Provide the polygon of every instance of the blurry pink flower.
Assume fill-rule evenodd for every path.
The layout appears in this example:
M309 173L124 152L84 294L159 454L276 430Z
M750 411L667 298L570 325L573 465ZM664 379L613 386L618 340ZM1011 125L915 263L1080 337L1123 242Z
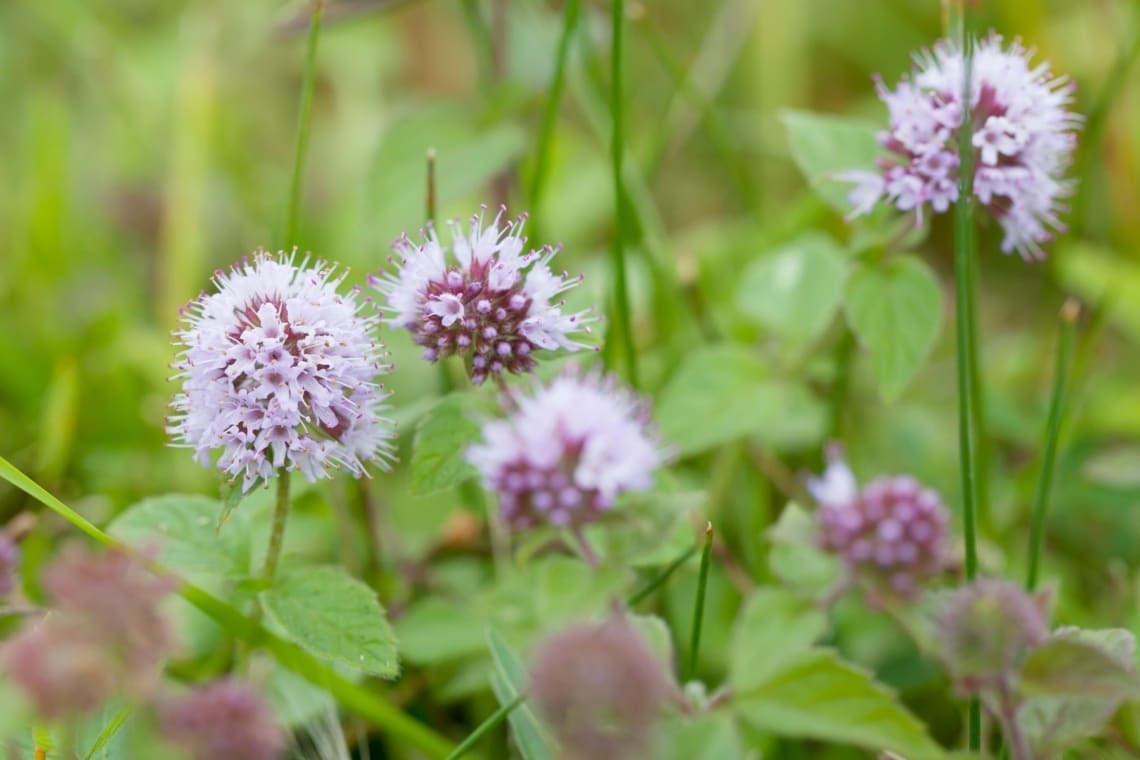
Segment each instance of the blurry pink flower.
M160 701L157 710L160 730L167 739L185 748L194 760L275 760L283 755L287 745L287 735L258 693L245 683L229 679L212 682L181 695Z
M587 524L612 507L620 493L650 488L655 470L663 461L664 453L648 426L648 409L640 398L616 384L615 378L572 371L562 373L546 385L536 387L532 393L513 398L517 406L505 419L485 421L482 431L483 441L468 449L467 458L481 474L486 487L498 494L502 516L517 531L543 524L565 527Z

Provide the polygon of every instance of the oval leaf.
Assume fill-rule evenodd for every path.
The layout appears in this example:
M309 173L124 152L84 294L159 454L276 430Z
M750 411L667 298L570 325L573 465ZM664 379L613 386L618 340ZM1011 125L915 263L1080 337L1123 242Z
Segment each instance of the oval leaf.
M395 678L399 672L395 636L374 591L362 582L333 567L314 567L295 571L279 579L273 587L262 593L261 600L266 615L284 630L287 637L316 656L380 677Z
M733 689L742 692L762 685L785 667L789 658L808 650L826 629L826 617L816 604L780 587L765 587L757 590L746 603L734 627L730 664Z
M478 439L480 429L471 412L475 401L471 394L454 394L444 398L420 420L415 433L411 463L411 493L418 495L428 494L455 486L475 475L475 469L465 460L465 453L468 447Z
M849 324L861 343L869 352L881 395L887 402L898 398L912 380L928 356L940 332L942 317L942 296L936 277L924 263L914 257L906 256L881 265L864 265L855 272L848 282L846 293L846 313Z
M835 176L844 171L862 169L872 170L876 158L882 153L876 137L877 131L875 127L865 122L834 116L798 111L785 111L781 116L785 126L792 159L819 196L841 213L848 213L852 208L848 198L852 185L835 180Z
M199 495L179 495L171 494L143 500L129 507L112 522L108 529L110 534L133 546L156 545L159 551L158 560L184 573L222 576L243 575L248 572L249 533L245 520L233 519L219 530L218 520L223 510L222 502Z

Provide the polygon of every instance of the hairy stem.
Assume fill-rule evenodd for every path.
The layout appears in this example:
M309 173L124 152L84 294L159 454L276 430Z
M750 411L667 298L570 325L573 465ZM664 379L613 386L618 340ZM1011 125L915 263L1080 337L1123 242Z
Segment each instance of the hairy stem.
M278 470L277 479L276 496L268 547L263 567L262 576L267 585L271 585L275 577L282 550L285 529L288 516L290 495L290 480L288 472L283 467Z

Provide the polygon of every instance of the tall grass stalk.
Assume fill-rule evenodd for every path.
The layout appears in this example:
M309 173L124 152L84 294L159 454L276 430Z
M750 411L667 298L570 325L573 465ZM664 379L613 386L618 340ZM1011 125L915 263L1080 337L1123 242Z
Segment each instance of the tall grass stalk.
M980 373L977 369L976 319L975 228L972 180L973 174L973 154L970 107L964 105L959 137L959 196L955 204L954 233L958 425L963 529L965 545L965 572L967 581L973 580L977 573L977 539L976 535L978 491L976 408ZM964 61L963 104L970 104L973 78L973 41L970 35L969 10L967 4L963 3L957 9L956 30ZM974 697L969 704L967 730L968 748L973 752L981 749L981 709L979 701Z
M711 521L706 527L698 580L697 592L695 600L693 622L691 632L689 658L685 679L690 680L695 676L699 661L700 643L701 639L711 551L713 544L714 533Z
M524 701L526 694L518 694L508 702L504 704L483 722L452 751L446 760L457 760L462 757L483 738L483 736L493 729L508 717L510 713Z
M614 279L613 311L607 343L616 338L622 344L627 380L636 389L639 385L637 358L632 336L631 310L628 289L625 245L627 238L627 219L623 172L624 154L624 109L622 64L623 60L623 33L625 21L624 0L611 0L612 16L611 85L611 150L615 203L615 227L612 252ZM607 351L607 355L612 356L612 352Z
M580 13L580 0L566 0L563 16L562 29L556 55L553 74L548 93L538 137L533 171L529 188L529 201L532 211L536 216L540 216L540 201L545 185L550 163L550 156L554 132L565 82L565 73L571 42L578 24Z
M1060 313L1060 331L1056 355L1054 378L1043 448L1041 469L1036 488L1028 557L1026 588L1032 592L1037 585L1040 554L1044 531L1044 526L1053 479L1053 471L1061 424L1064 416L1067 386L1079 308L1076 302L1070 299L1063 306Z
M297 235L301 189L309 137L318 45L324 5L324 0L312 0L313 8L307 43L306 57L301 89L297 123L297 132L293 163L285 221L284 243L287 248L297 245Z

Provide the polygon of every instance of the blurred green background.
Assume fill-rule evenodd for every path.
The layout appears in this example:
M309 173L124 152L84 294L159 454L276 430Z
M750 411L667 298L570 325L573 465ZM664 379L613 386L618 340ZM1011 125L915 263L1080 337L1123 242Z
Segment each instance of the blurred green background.
M178 308L208 285L210 274L258 248L280 246L305 42L306 3L118 0L8 0L0 5L0 443L1 453L100 524L143 496L171 491L217 493L219 477L168 445L163 429ZM636 330L651 394L660 393L680 360L714 333L748 346L777 373L792 372L783 348L737 309L740 271L810 228L848 239L849 227L805 183L791 159L781 112L794 108L856 116L883 126L886 112L873 94L872 73L893 84L909 66L909 54L942 34L942 7L936 0L656 0L631 7L626 75ZM539 203L532 203L532 178L560 29L561 3L506 1L330 2L322 36L299 236L300 248L349 267L353 283L386 265L391 240L424 224L425 151L436 148L441 217L468 217L481 203L529 212L531 241L564 243L559 265L588 275L574 301L605 307L614 208L608 154L608 3L584 2ZM1089 116L1074 172L1081 180L1067 217L1072 229L1052 246L1048 262L1031 264L999 255L993 228L981 231L982 337L987 413L994 440L989 463L990 513L983 516L983 565L1019 576L1051 374L1057 309L1066 293L1086 305L1047 541L1046 578L1062 578L1061 614L1068 622L1137 627L1136 572L1140 559L1140 222L1140 79L1135 68L1140 4L1127 0L987 0L978 4L978 27L1022 39L1078 84L1076 110ZM950 505L957 501L953 335L948 314L933 358L898 402L880 402L865 360L857 358L848 401L829 426L781 453L790 472L816 465L824 437L840 436L861 476L908 470L939 487ZM392 526L409 554L427 552L459 510L457 495L408 498L399 471L376 485L392 502ZM765 476L744 468L727 488L728 525L749 526L726 539L748 559L777 493ZM403 334L385 332L398 369L388 379L404 439L437 378ZM919 251L938 270L951 305L949 220L939 217ZM830 382L830 345L800 371L812 389ZM703 488L713 463L697 456L677 467L679 478ZM22 495L0 484L0 516L31 507Z

